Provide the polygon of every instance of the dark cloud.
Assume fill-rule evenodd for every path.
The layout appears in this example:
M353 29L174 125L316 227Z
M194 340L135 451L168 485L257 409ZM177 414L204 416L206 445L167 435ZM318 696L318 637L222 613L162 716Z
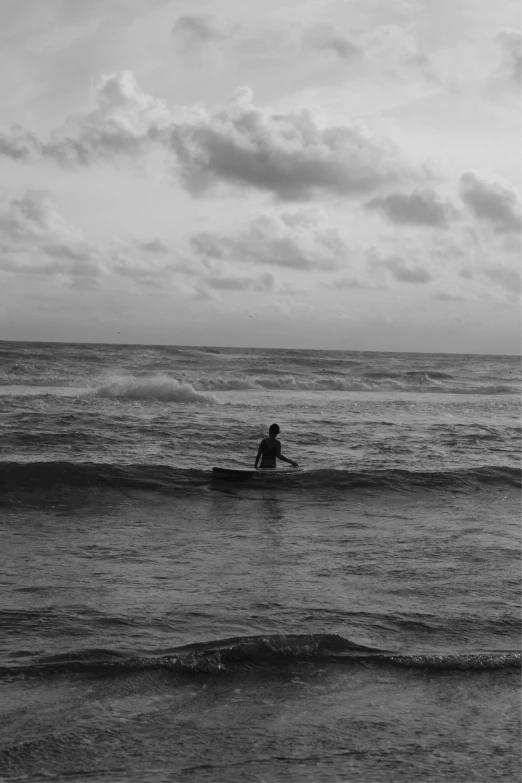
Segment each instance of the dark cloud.
M255 106L249 88L242 88L221 108L211 113L200 107L186 108L176 107L174 114L168 110L164 102L141 91L129 71L103 77L97 87L92 109L69 120L45 142L20 129L0 137L0 153L21 161L33 158L48 158L64 166L88 166L100 160L111 160L123 156L134 160L154 144L174 154L181 183L195 196L222 184L266 192L281 200L296 201L321 196L354 196L371 193L382 186L404 181L419 180L423 173L412 169L403 159L397 147L388 141L376 138L360 123L323 127L310 109L279 112Z
M489 222L494 228L496 232L506 234L520 231L522 226L522 220L520 212L520 204L516 193L499 184L487 182L479 178L472 172L467 172L460 178L460 195L463 201L479 220Z
M410 194L394 193L384 196L378 196L366 203L366 209L380 211L387 219L396 224L403 224L427 226L437 228L447 228L449 221L457 217L458 212L451 204L440 199L435 192L428 190L416 191Z
M215 233L203 232L192 236L192 246L196 253L204 259L217 261L230 260L285 267L304 270L318 269L327 270L338 269L345 264L348 248L344 240L336 228L330 226L325 212L320 208L303 208L292 212L278 214L264 213L259 215L237 234L233 236L227 236Z
M178 159L180 177L185 186L194 194L200 194L221 183L267 191L282 200L303 200L322 194L347 196L370 192L381 185L403 179L411 173L393 144L377 140L359 124L321 128L311 111L272 112L253 106L251 90L240 89L224 109L213 114L201 112L197 120L174 125L170 133L170 144Z

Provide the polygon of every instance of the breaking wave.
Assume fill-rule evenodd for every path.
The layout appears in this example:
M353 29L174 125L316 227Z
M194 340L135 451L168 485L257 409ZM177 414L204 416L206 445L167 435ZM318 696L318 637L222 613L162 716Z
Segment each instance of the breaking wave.
M116 377L109 380L93 389L91 393L96 397L138 400L156 400L166 402L173 402L203 404L207 405L218 404L218 400L213 395L195 390L191 383L181 382L163 375L156 375L148 378L124 377Z
M325 665L331 663L342 663L347 665L366 664L433 670L457 670L472 671L506 669L521 669L521 656L519 651L505 651L462 653L391 651L357 644L336 634L293 634L289 635L249 636L183 646L152 656L132 656L109 650L89 650L41 658L29 665L5 666L0 669L0 676L25 675L41 676L71 672L95 674L116 674L159 669L182 673L204 673L217 674L247 667L262 670L273 666L300 660L305 660Z
M455 377L446 373L435 371L369 371L358 376L336 371L315 371L294 374L275 368L268 373L210 374L201 375L183 372L176 377L161 372L149 375L116 374L91 380L84 376L66 377L48 371L37 376L29 375L25 376L0 373L0 386L46 387L47 394L51 388L89 388L89 393L95 396L105 398L203 404L215 404L219 402L211 392L246 391L364 392L392 392L493 395L500 394L515 394L520 392L519 380L503 382L499 379L491 378L479 381Z

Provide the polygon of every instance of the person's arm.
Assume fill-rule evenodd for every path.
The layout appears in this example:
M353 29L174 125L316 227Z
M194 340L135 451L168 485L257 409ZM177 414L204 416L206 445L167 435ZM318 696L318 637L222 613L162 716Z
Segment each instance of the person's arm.
M276 448L276 454L277 458L291 465L292 465L292 467L296 468L298 467L298 463L289 459L282 455L281 450L281 445L279 441L278 440L278 444Z
M261 457L262 453L262 448L263 440L259 445L257 455L255 461L255 468L257 469L259 461Z

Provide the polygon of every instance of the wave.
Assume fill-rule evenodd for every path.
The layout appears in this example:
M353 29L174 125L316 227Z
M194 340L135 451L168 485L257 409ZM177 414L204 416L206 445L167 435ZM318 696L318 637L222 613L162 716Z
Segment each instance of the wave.
M97 649L40 658L35 662L28 665L3 666L0 670L0 676L27 675L40 676L72 672L95 674L114 674L159 669L182 673L205 673L217 674L247 667L262 670L271 666L305 660L325 665L331 663L376 665L418 669L475 671L505 669L521 669L521 655L519 651L495 651L463 653L392 651L357 644L336 634L294 634L288 635L248 636L183 646L151 656L132 656L109 650Z
M439 371L427 370L413 370L409 371L396 372L386 371L369 371L364 373L364 377L376 379L405 378L413 378L427 381L436 380L451 380L455 377L451 374Z
M414 471L403 469L371 469L358 471L330 468L303 470L260 471L247 474L248 485L253 487L277 486L281 489L307 491L330 489L346 492L359 489L406 492L411 491L457 489L466 491L484 488L519 488L521 484L521 469L508 466L483 466L469 469L441 471ZM206 470L174 468L168 465L77 463L63 461L26 462L0 462L0 492L26 488L44 488L53 486L88 487L105 486L116 487L130 487L171 492L194 489L211 484L212 476L210 469ZM236 484L240 478L236 475L233 480Z
M312 376L305 375L297 376L289 374L251 377L227 377L211 376L194 383L199 387L208 391L261 390L288 391L386 392L401 391L420 393L432 392L450 394L501 394L516 393L520 390L506 384L461 385L457 382L446 384L442 381L452 377L443 373L418 373L412 372L393 375L388 373L369 373L361 378L353 378L339 377L338 373L327 374L317 373Z
M94 388L90 393L95 397L140 400L157 400L165 402L174 402L204 404L209 405L218 404L218 400L212 395L196 391L190 383L181 382L163 375L157 375L146 378L141 378L132 376L126 377L115 377Z
M249 370L244 373L219 375L213 374L199 376L181 372L181 378L159 373L147 375L114 375L91 381L90 393L95 396L105 398L204 404L215 404L219 402L210 392L251 391L366 392L393 392L492 395L520 393L520 384L516 381L491 383L492 379L479 383L466 380L461 381L450 374L436 371L375 371L363 373L359 376L351 376L339 371L322 370L292 374L275 368L266 374ZM86 377L79 375L68 377L50 372L36 376L30 375L23 377L9 373L0 375L0 386L78 388L90 384Z

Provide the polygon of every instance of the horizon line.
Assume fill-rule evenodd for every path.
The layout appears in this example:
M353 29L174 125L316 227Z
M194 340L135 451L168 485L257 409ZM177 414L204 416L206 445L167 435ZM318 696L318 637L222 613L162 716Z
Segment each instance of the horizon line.
M84 340L69 341L51 340L26 340L0 339L0 343L55 345L88 345L134 347L165 348L208 348L226 350L236 350L245 351L249 350L268 351L284 351L352 353L368 353L436 355L473 356L492 356L516 358L522 359L522 352L517 354L507 353L492 353L441 351L397 350L368 349L354 348L291 348L267 346L245 346L198 344L148 343L106 342L96 342Z

